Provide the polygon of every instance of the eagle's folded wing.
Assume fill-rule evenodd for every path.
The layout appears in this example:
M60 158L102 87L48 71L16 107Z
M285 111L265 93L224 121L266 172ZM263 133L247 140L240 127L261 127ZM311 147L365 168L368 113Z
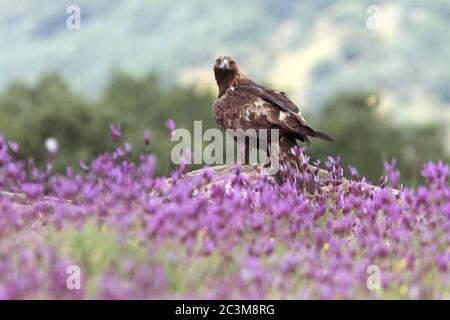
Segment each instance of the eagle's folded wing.
M247 96L247 105L246 110L252 120L253 121L260 126L264 124L268 128L277 128L284 132L289 132L296 136L296 138L302 141L309 142L308 138L305 136L315 136L315 131L309 127L299 112L294 112L299 109L285 96L281 93L274 92L274 95L269 91L260 90L260 87L249 85L251 86L240 86L236 88L231 92L229 94L236 97L241 96ZM283 102L279 97L279 95L283 96L288 103Z
M254 95L270 103L284 111L294 114L297 118L300 123L306 126L308 125L307 121L303 117L297 105L296 105L287 97L286 93L266 88L262 86L255 84L240 86L241 90L245 90Z

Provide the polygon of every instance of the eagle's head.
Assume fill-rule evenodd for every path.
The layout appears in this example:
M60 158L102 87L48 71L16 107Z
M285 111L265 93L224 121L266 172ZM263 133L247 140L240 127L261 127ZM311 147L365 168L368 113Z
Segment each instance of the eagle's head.
M232 57L228 56L222 56L218 58L217 57L214 67L215 72L221 73L224 74L231 74L235 73L239 71L239 69L235 61Z
M222 56L217 58L214 65L214 70L215 78L219 88L219 97L223 95L230 86L236 86L241 83L248 79L241 73L239 68L236 62L232 57L228 56Z

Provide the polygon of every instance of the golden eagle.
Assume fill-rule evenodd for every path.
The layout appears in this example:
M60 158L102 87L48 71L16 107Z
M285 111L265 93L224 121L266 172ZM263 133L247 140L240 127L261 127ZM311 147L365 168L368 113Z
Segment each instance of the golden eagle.
M293 165L298 169L298 163L291 150L297 145L296 139L309 144L309 137L314 137L333 142L333 139L326 134L312 129L301 114L299 109L287 96L284 92L269 89L256 83L245 76L240 70L234 59L228 56L221 56L216 61L214 67L215 78L219 89L218 98L213 105L213 114L219 126L224 130L231 129L253 130L266 129L279 129L279 159L281 163ZM249 146L246 142L245 162L248 163ZM266 150L268 155L271 150Z

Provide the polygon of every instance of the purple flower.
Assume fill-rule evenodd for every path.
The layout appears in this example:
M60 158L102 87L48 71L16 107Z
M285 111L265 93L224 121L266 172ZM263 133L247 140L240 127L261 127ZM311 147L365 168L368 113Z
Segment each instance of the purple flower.
M120 141L122 134L121 129L119 124L111 124L110 126L111 134L113 141L117 142Z
M79 163L80 167L84 172L88 172L90 169L90 167L84 162L86 161L80 160Z
M17 142L13 141L9 142L8 143L8 144L13 154L16 155L19 153L19 144Z
M450 201L445 205L444 210L444 212L446 216L447 220L450 220Z
M11 160L11 157L7 151L7 147L5 145L1 145L0 143L0 167L7 163Z
M358 181L359 179L359 174L356 168L350 165L348 167L353 180Z
M176 128L176 125L174 120L172 119L170 119L166 121L166 126L169 131L170 136L172 136Z
M446 166L441 160L437 164L430 161L425 164L421 172L423 177L425 178L430 185L432 185L437 184L435 185L441 186L445 185L445 184L449 177L450 172L450 168L447 164Z
M127 155L131 156L132 154L132 148L131 144L130 144L127 142L125 142L124 145L125 153L126 151Z
M27 182L22 184L22 191L29 197L34 199L35 198L42 195L44 191L44 188L42 184L36 183Z
M450 252L447 252L447 253L440 255L436 260L436 266L437 266L439 271L443 272L447 272L450 266Z
M398 186L399 183L400 171L396 169L397 160L395 159L394 159L389 163L390 162L385 162L384 165L384 167L387 173L387 176L391 185L395 187Z
M145 130L144 133L144 142L145 146L149 146L151 137L151 132L149 130Z
M429 195L428 190L424 187L420 187L417 189L416 200L416 205L426 205L428 201L429 197Z

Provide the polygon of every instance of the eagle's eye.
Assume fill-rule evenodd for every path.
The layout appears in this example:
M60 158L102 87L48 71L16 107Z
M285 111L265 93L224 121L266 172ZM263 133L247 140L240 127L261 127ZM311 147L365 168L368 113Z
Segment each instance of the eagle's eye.
M233 61L230 62L230 67L234 67L235 66L235 62Z
M220 64L221 60L220 59L216 59L216 64Z

